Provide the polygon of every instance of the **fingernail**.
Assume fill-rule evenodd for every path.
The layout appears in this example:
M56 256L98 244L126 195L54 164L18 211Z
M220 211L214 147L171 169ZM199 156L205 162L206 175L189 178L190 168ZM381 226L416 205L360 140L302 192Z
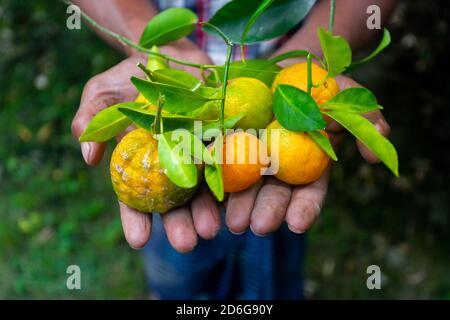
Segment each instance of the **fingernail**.
M320 214L322 209L321 204L315 203L314 206L315 212L314 210L315 216L316 219Z
M229 228L229 232L233 234L234 235L238 236L243 234L247 231L245 230L241 232L235 232L230 229Z
M288 226L289 230L293 232L294 233L298 234L302 234L306 231L305 230L301 230L294 227L290 224L288 224Z
M252 225L250 225L250 229L254 235L255 235L259 237L265 237L268 235L266 234L261 234L257 232L253 229Z
M381 126L377 123L375 125L377 131L380 133L382 132L382 130Z
M91 150L91 143L87 142L82 142L81 145L81 151L84 159L86 163L89 163L89 159Z

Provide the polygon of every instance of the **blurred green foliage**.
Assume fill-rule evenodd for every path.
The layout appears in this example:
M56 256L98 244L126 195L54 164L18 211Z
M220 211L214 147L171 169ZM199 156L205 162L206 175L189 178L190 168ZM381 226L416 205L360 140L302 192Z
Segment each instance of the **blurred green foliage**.
M83 31L69 31L65 26L67 16L63 3L48 1L27 1L7 0L0 3L0 106L1 110L0 159L0 298L125 298L146 296L145 282L140 255L129 248L124 241L116 202L111 188L106 160L99 168L88 168L81 159L78 143L72 138L70 130L71 120L77 108L84 83L92 76L119 62L121 57L84 27ZM80 265L82 272L82 291L69 291L66 287L66 268L72 264Z
M102 42L84 25L81 31L67 31L65 5L49 1L3 0L0 4L0 250L0 298L142 298L147 296L142 263L139 254L128 247L123 238L117 207L108 176L107 160L96 168L87 168L82 159L78 143L71 137L70 124L78 104L83 86L89 78L119 62L123 58ZM391 23L393 45L383 54L354 75L356 79L373 90L385 108L384 113L393 128L391 139L399 152L401 177L397 180L381 165L366 165L360 158L352 141L348 139L340 151L340 161L335 168L327 202L318 222L309 234L309 249L306 270L306 292L310 298L450 298L450 267L449 203L450 123L450 84L448 77L450 48L449 5L443 0L428 2L415 0L401 3ZM372 264L380 265L383 275L383 290L369 291L366 287L366 267ZM66 290L66 267L71 264L80 265L83 274L82 291ZM109 158L111 145L105 158Z

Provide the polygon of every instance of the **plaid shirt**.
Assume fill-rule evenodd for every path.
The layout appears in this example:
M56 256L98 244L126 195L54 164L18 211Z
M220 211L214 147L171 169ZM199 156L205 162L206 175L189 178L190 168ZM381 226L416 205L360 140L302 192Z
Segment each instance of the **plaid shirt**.
M208 21L213 16L215 12L228 2L230 0L158 0L153 2L162 10L172 7L183 7L188 8L195 12L198 16L200 21ZM223 40L215 36L203 32L198 26L191 38L195 42L205 51L207 52L215 64L223 64L225 60L226 46L223 41ZM278 45L279 41L280 40L277 39L250 45L245 45L244 50L245 58L252 59L270 55ZM234 50L233 56L233 60L239 60L241 57L241 50Z

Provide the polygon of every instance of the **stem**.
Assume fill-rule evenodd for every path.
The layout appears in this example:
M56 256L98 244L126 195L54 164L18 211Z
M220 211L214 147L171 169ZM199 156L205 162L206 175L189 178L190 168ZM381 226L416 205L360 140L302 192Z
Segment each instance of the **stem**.
M151 80L153 77L151 71L146 68L145 65L144 65L140 62L137 63L137 67L138 67L145 73L149 80Z
M246 63L245 56L245 48L243 44L241 46L240 44L241 60L245 66Z
M312 80L312 64L311 59L312 57L311 53L308 53L307 58L307 93L310 94L311 94L311 89L313 85Z
M80 8L80 12L83 18L88 22L95 28L104 33L110 36L118 41L135 49L139 51L144 53L162 58L175 63L187 66L198 68L202 68L207 69L215 68L218 66L206 64L201 64L195 63L188 61L174 58L170 56L156 52L141 46L135 43L131 40L110 30L103 26L98 23L83 11ZM73 5L71 1L64 0L62 1L68 5Z
M227 43L227 52L225 64L224 68L223 83L222 91L221 112L221 126L224 133L225 135L224 116L225 118L224 112L225 114L224 108L225 110L225 101L227 85L229 69L229 67L231 59L233 47L233 45L229 43Z
M161 115L162 107L165 101L165 97L160 92L157 104L157 108L154 120L152 125L153 131L153 132L155 135L159 135L161 132Z
M209 27L215 30L221 38L225 41L228 46L232 46L233 44L233 43L219 28L214 25L207 22L200 22L199 25L204 25Z
M328 30L331 34L333 32L334 22L335 12L336 4L336 0L330 0L330 7L329 24Z

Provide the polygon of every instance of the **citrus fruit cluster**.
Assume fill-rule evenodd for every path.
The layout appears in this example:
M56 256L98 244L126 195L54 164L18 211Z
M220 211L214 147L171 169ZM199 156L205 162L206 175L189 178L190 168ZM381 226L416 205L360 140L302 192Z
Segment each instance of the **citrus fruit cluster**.
M239 192L247 189L259 181L269 165L267 157L263 160L265 153L271 161L277 163L278 167L275 177L286 183L294 185L308 184L318 179L327 168L330 158L306 133L290 131L282 127L274 116L272 109L273 93L278 85L288 84L306 92L307 82L307 62L295 64L280 71L273 82L271 90L265 83L255 78L241 77L230 79L226 93L224 113L227 118L241 113L246 114L233 126L240 129L255 129L255 134L239 131L225 136L222 147L213 146L216 150L221 149L221 170L224 192ZM150 132L142 129L136 129L127 134L116 147L111 158L110 169L114 189L121 201L131 207L143 212L155 212L164 213L175 207L185 204L195 193L198 185L191 188L180 188L168 178L159 163L157 141ZM311 90L311 95L318 104L323 103L332 98L340 91L335 79L327 77L327 72L317 65L312 63L312 82L317 85ZM209 120L219 117L220 107L216 101L211 101L194 114L201 119ZM257 138L258 129L267 129L266 135ZM276 130L279 139L274 146L271 138ZM136 101L147 102L140 94ZM154 105L148 109L155 110Z
M342 36L333 34L334 16L337 1L331 0L328 29L317 27L317 37L321 50L319 55L306 50L295 50L284 52L268 59L244 59L232 62L233 50L239 45L243 53L246 45L276 39L296 27L312 8L314 1L293 11L275 1L231 1L218 10L208 21L203 21L188 8L169 8L160 12L147 23L137 43L100 25L82 11L83 16L92 26L138 51L148 54L147 66L137 63L146 77L132 76L130 80L140 94L134 102L125 102L110 106L97 113L79 138L80 142L90 141L103 143L119 135L131 125L139 127L123 138L114 151L110 165L113 187L122 202L140 211L163 213L186 203L194 196L199 185L204 182L218 201L223 201L226 193L243 191L258 183L264 175L273 175L282 182L292 185L310 184L320 178L329 165L330 159L338 161L325 129L330 121L335 121L372 152L395 176L399 176L397 151L391 142L383 136L365 115L382 109L373 93L364 87L339 88L335 77L353 71L371 60L389 45L391 38L389 31L385 29L380 43L371 54L361 60L354 60L350 43ZM204 64L161 53L158 48L188 36L199 28L212 36L221 38L226 46L225 60L223 65ZM202 80L183 70L171 67L176 65L196 68L200 73ZM283 69L278 65L283 61L302 57L306 62L293 64ZM240 17L240 23L231 23L235 17ZM270 29L264 26L278 26Z

